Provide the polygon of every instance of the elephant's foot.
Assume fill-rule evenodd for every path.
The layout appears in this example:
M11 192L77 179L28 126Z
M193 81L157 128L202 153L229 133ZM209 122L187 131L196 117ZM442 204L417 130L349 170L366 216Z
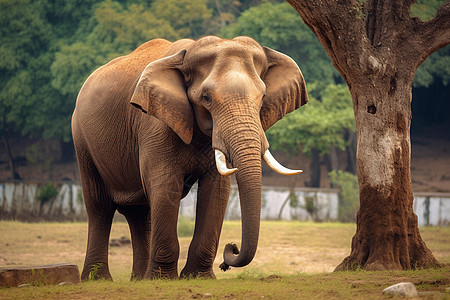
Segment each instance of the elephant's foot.
M108 280L113 281L111 274L110 274L108 266L103 265L99 263L94 265L90 267L85 266L83 270L81 275L81 279L82 281L101 280Z
M211 272L206 272L188 273L184 273L180 274L180 278L183 279L197 278L208 279L216 279L216 277L213 271L209 271Z
M179 277L184 279L195 278L214 279L216 279L216 277L212 269L212 268L208 270L204 271L203 269L202 271L196 270L190 270L186 268L184 268L181 273Z
M152 268L151 270L147 271L147 272L144 277L147 279L176 279L178 278L178 274L176 270L169 271L158 268L159 269Z

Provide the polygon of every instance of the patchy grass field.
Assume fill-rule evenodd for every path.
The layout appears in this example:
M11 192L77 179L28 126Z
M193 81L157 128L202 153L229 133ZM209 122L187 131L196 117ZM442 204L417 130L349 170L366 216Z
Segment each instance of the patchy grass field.
M398 272L367 272L363 271L330 273L349 253L351 239L356 229L354 224L264 221L261 225L260 243L254 261L246 268L233 268L225 273L220 271L218 265L223 261L221 256L224 245L229 242L240 242L240 222L224 222L219 251L213 268L219 280L184 280L168 281L164 280L133 282L129 282L132 257L132 250L130 245L110 247L110 269L115 282L90 282L74 286L46 286L19 288L0 289L0 299L50 298L73 299L104 298L125 299L159 298L170 299L175 298L186 299L212 297L217 298L256 298L291 299L299 298L332 299L379 299L383 288L402 281L410 281L416 284L419 292L434 292L421 295L425 299L450 299L450 293L445 293L445 289L450 286L450 228L425 227L421 229L422 237L439 261L448 265L444 269ZM39 265L66 262L78 264L81 272L86 247L87 223L26 223L1 221L0 226L0 266L25 265ZM127 223L114 222L111 237L117 239L130 236ZM184 237L180 239L180 270L184 265L190 238Z

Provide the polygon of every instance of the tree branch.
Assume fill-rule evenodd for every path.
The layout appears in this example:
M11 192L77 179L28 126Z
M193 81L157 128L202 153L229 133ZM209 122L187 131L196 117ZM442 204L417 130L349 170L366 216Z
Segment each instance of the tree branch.
M366 30L368 39L373 47L377 47L383 44L386 45L394 43L397 38L396 32L401 32L409 30L408 28L410 21L410 9L415 0L368 0L364 5L364 10L366 17Z
M323 0L317 0L313 1L307 0L286 0L299 14L305 23L318 38L324 48L330 57L335 68L345 77L347 73L351 70L347 65L350 61L346 59L359 48L362 51L367 48L362 44L368 41L357 38L362 36L365 32L364 17L361 4L356 0L331 1Z
M413 29L412 40L417 40L417 46L419 50L419 60L417 66L421 64L426 58L434 52L447 45L450 44L450 0L440 6L435 17L435 18L427 22L423 22L417 18L411 18Z

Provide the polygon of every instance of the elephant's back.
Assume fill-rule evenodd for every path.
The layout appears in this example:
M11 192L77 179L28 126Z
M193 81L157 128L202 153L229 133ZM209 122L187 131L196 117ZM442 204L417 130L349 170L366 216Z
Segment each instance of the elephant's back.
M147 64L164 56L172 43L163 39L158 39L147 42L128 55L117 58L93 72L86 81L79 93L74 113L72 117L72 130L75 146L79 152L89 153L90 157L95 164L105 182L110 182L114 189L121 189L122 180L128 185L140 187L140 179L139 174L136 124L140 122L144 114L130 104L131 97L141 73ZM123 179L116 174L126 174L127 178ZM114 176L110 174L112 170L117 170Z
M143 44L129 54L118 58L113 60L104 66L110 71L115 72L119 72L136 76L136 73L140 75L146 66L150 63L165 56L172 43L164 39L154 39Z
M102 66L93 72L85 82L78 95L76 106L76 110L77 118L85 118L86 114L90 114L97 110L99 114L110 114L113 107L115 111L127 111L133 107L129 104L131 96L143 70L151 62L165 56L172 43L163 39L155 39L143 44L131 53L125 56L119 57Z

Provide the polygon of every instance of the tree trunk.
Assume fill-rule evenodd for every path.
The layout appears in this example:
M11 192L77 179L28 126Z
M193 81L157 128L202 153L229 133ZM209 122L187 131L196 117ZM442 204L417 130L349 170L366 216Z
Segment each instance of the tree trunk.
M418 227L417 217L413 210L413 198L410 169L410 148L411 92L412 76L409 83L402 83L393 88L385 89L390 84L385 84L379 79L380 84L374 86L364 82L364 78L359 78L359 82L364 83L352 85L351 93L354 100L357 129L357 169L359 177L360 197L360 207L357 217L357 231L352 241L352 253L335 270L355 269L361 266L367 270L402 269L410 269L418 267L436 266L438 263L421 238ZM397 83L402 78L396 78ZM408 76L397 76L404 78Z
M356 134L353 132L348 131L350 132L347 133L348 137L347 139L349 144L346 148L347 160L347 164L346 171L352 173L352 174L356 174L357 167L356 166Z
M371 270L388 269L410 269L419 267L438 266L439 264L422 240L418 228L417 216L413 213L413 198L410 169L411 88L416 68L433 52L450 43L450 2L443 4L432 21L424 22L410 16L410 8L414 1L408 0L391 0L345 1L323 0L287 0L298 12L306 24L315 34L327 52L336 68L346 80L352 96L357 132L357 166L361 205L357 217L357 232L353 238L351 254L335 270L353 269L360 267Z
M321 170L320 169L320 154L319 150L315 149L311 149L312 153L310 166L310 170L311 174L310 177L310 181L308 182L308 186L311 187L320 187Z
M17 173L13 155L12 154L12 153L9 142L6 136L4 135L2 135L2 140L5 146L8 158L10 170L11 178L14 180L21 180L21 178L19 174Z
M72 141L68 142L60 141L61 157L60 162L63 163L73 162L76 158L75 157L75 152L74 145Z
M339 159L338 152L337 148L333 145L330 145L328 157L329 163L328 170L329 172L333 171L337 171L339 168Z

